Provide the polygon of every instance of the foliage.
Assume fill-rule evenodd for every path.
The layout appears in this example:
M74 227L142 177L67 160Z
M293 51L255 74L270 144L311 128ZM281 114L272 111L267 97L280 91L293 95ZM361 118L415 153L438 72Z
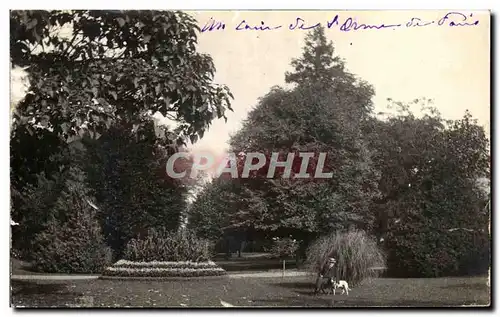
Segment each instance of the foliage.
M28 259L32 256L29 251L35 235L41 231L43 226L49 218L52 208L64 186L64 181L67 177L73 150L70 146L62 142L48 131L43 129L35 129L31 135L26 129L18 126L11 131L10 154L11 210L11 218L21 224L12 232L13 246L19 250L23 258ZM43 144L39 141L43 139Z
M434 276L464 274L473 274L466 258L477 257L476 266L485 272L489 257L488 227L489 213L484 207L488 200L487 194L478 185L478 181L489 176L489 165L488 142L483 129L467 112L461 120L445 122L433 107L428 107L428 101L415 100L429 110L422 118L416 118L409 110L409 105L397 103L400 112L384 121L372 122L371 146L376 153L374 157L374 164L381 170L382 176L379 185L382 195L374 207L377 211L378 225L377 229L379 237L384 237L384 243L389 255L389 270L392 274L400 276Z
M271 248L270 249L270 253L274 256L280 258L287 258L294 257L299 247L299 241L298 243L296 239L293 239L288 237L281 239L277 237L273 238L273 243Z
M99 224L95 219L95 210L88 204L92 199L84 185L84 179L81 173L72 169L73 178L66 181L66 186L56 202L50 220L45 224L45 229L36 235L33 242L33 265L36 270L48 273L99 273L111 261L111 250L105 245Z
M292 62L296 69L296 73L287 73L287 82L297 84L293 89L274 87L249 114L242 127L230 140L231 153L261 152L265 154L267 163L248 177L233 180L224 174L220 177L231 183L229 199L222 208L230 214L231 227L240 230L252 230L268 232L278 236L287 236L291 234L301 240L332 230L354 227L370 230L373 224L374 216L369 207L373 198L377 196L377 171L371 167L371 154L365 141L361 137L361 129L372 107L373 89L346 71L343 61L333 55L333 45L327 42L322 30L318 27L308 35L304 56ZM280 152L279 161L285 161L288 154L295 154L291 176L298 174L303 160L298 156L298 152L310 152L314 154L309 163L308 173L314 173L319 160L319 152L327 153L323 172L333 172L332 179L295 178L287 179L281 178L285 168L278 168L273 178L267 178L271 152ZM242 173L245 156L235 157L239 174Z
M399 228L389 234L387 238L389 275L399 277L432 277L486 274L491 264L490 254L491 250L490 237L484 232L473 232L458 229L453 231L438 229L431 227L419 227L415 224L403 228Z
M217 241L224 235L224 228L228 225L227 202L227 189L223 183L215 181L206 184L201 188L193 203L190 205L188 213L188 228L197 234L197 236L207 239L213 242Z
M73 137L85 130L101 133L114 121L125 122L139 130L142 125L141 116L150 111L154 113L158 112L181 123L178 132L191 137L193 142L202 134L213 119L224 117L225 110L230 108L229 100L232 96L226 87L212 84L215 69L211 57L196 52L198 26L193 18L186 13L167 11L109 11L74 10L70 11L12 11L10 18L10 44L12 64L27 68L31 91L16 109L15 120L24 125L32 119L43 126L52 128L55 133L65 139Z
M16 227L12 231L12 247L18 250L22 260L31 260L33 256L32 252L34 237L42 231L49 220L54 207L60 194L64 187L64 182L61 176L54 176L52 180L48 179L42 174L39 177L37 187L29 184L24 186L24 190L20 192L13 186L11 193L12 209L11 217L22 225Z
M113 127L98 140L83 139L87 149L87 162L84 162L92 188L96 188L96 199L100 209L98 216L106 236L107 243L115 250L115 257L119 258L127 242L141 233L146 233L148 228L164 228L168 230L174 230L178 228L182 211L186 208L185 198L187 194L187 187L183 184L165 176L165 157L169 154L158 150L154 140L154 131L149 130L149 137L141 140L130 139L122 127Z
M13 210L13 218L21 223L21 228L14 238L14 243L29 251L31 238L52 215L51 206L61 192L60 185L69 165L79 165L88 175L89 184L99 209L97 216L108 242L118 257L128 240L145 229L145 223L172 229L179 225L180 211L184 209L185 186L165 177L165 161L189 138L193 142L201 137L213 119L225 117L225 111L230 109L231 94L227 87L213 83L215 67L210 56L196 52L198 26L196 21L186 13L167 11L102 11L82 10L56 11L10 11L10 56L13 67L21 66L27 72L29 91L14 110L11 140L11 175ZM179 124L174 130L154 124L151 115L157 112ZM74 154L75 146L81 153Z
M374 88L368 83L358 78L353 74L349 73L346 68L345 63L339 56L335 56L335 50L332 42L326 39L324 27L319 27L306 34L302 57L292 60L291 65L294 69L294 72L285 72L285 83L294 83L300 86L305 87L310 86L327 88L333 85L337 98L336 102L356 105L350 109L356 117L356 121L350 122L355 125L356 122L365 120L373 108L373 104L371 100L374 94Z
M150 229L146 237L140 237L130 240L127 245L124 256L125 260L142 262L159 261L195 261L193 262L207 261L209 257L208 241L196 237L192 232L184 231L170 232Z
M373 267L385 267L385 255L374 239L362 231L337 232L337 231L321 237L312 243L307 252L307 260L306 264L309 270L315 273L319 272L326 263L329 257L334 257L337 261L337 278L341 280L346 280L351 285L355 285L368 278L376 277L379 271L372 269Z
M13 246L19 250L25 260L29 260L34 255L30 252L35 235L41 232L48 221L54 216L55 209L54 207L66 185L67 179L85 179L77 173L81 172L76 166L74 158L79 156L80 150L72 144L63 144L53 139L54 143L61 145L59 149L48 144L37 144L36 138L25 135L20 139L22 143L11 144L11 218L21 224L12 232ZM60 214L65 214L60 210L56 211ZM67 214L72 210L66 210ZM43 133L43 129L38 131ZM27 164L23 166L23 161ZM31 150L32 153L26 152Z

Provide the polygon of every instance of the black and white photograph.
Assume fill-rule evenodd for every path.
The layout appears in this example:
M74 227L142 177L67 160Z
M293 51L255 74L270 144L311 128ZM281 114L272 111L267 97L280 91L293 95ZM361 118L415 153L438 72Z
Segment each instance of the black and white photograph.
M491 101L491 12L487 10L220 10L13 10L9 10L10 54L10 307L15 308L268 308L459 307L491 307L491 300Z

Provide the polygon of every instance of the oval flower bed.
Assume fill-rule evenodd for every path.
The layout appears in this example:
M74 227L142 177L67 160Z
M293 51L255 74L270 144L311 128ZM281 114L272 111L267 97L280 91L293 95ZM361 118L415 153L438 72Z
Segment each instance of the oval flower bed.
M117 277L156 277L160 278L165 277L197 277L220 276L225 275L226 271L217 265L213 261L201 262L193 262L189 261L183 262L161 262L157 261L149 262L135 262L123 260L120 260L110 267L106 268L102 275L104 276Z

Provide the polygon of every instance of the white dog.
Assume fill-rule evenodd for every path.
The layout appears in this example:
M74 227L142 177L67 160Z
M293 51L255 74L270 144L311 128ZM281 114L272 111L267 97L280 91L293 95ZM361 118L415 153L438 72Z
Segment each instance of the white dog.
M349 295L349 291L352 289L350 289L348 284L347 281L343 280L340 280L337 284L336 282L332 280L333 286L333 292L335 296L336 290L337 288L341 288L342 290L342 294L347 293L345 294Z

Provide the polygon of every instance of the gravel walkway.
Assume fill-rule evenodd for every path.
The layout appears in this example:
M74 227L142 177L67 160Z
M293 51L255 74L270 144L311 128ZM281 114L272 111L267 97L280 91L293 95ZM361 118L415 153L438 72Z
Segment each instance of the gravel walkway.
M100 275L11 275L11 280L55 280L53 281L62 280L89 280L98 279ZM226 276L230 278L251 278L282 277L282 272L278 271L272 271L268 272L240 272L242 273L232 272ZM285 271L285 277L307 276L309 274L308 272L294 271Z

